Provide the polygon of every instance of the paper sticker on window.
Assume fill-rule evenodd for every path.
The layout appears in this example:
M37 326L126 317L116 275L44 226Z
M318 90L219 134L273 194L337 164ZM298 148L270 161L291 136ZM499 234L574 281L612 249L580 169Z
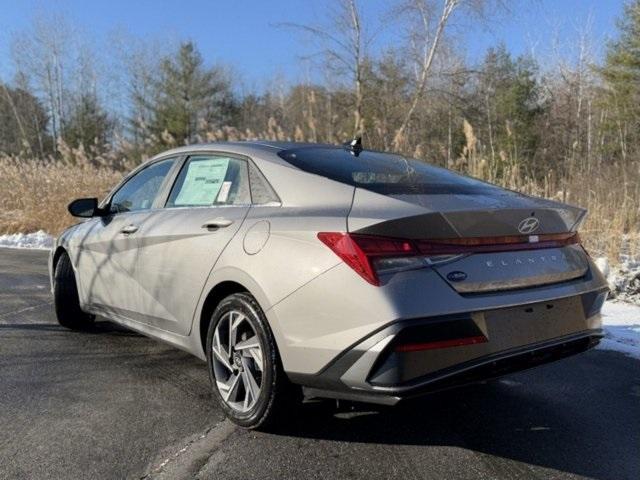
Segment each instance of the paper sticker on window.
M209 158L211 159L193 160L187 166L187 172L179 193L174 203L175 206L184 205L203 206L212 205L217 197L220 202L219 198L223 184L232 182L224 182L227 172L229 164L229 158ZM228 195L229 185L226 189L225 200Z
M226 203L228 198L232 183L231 181L226 181L224 182L223 182L217 197L216 202L219 203Z

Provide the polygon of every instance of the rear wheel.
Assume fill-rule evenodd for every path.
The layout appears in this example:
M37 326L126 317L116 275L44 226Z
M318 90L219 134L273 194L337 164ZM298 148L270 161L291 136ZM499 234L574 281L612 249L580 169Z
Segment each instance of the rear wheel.
M54 296L55 312L59 323L63 326L72 329L84 329L90 326L94 320L94 316L83 312L80 307L76 280L70 259L67 253L62 253L55 267L54 280Z
M284 418L283 412L286 407L296 403L299 398L295 388L288 380L282 368L274 339L262 310L252 296L246 293L237 293L225 298L214 311L207 335L207 358L214 395L228 417L235 423L243 427L266 429L275 425Z

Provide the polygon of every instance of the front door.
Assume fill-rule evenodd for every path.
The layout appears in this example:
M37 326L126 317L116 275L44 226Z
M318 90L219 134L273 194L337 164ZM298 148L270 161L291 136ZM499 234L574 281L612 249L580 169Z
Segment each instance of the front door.
M250 207L251 202L247 162L243 159L221 155L203 154L189 157L182 167L171 190L164 208L155 210L142 226L139 232L140 250L138 261L137 278L140 289L139 296L146 322L161 329L184 335L189 333L194 313L204 285L217 259L240 227Z
M139 242L139 229L151 214L154 201L176 160L170 159L156 162L135 173L113 194L109 202L109 214L89 221L84 229L84 235L79 242L77 265L81 287L87 304L95 311L119 315L134 319L139 316L139 288L136 277L136 271Z

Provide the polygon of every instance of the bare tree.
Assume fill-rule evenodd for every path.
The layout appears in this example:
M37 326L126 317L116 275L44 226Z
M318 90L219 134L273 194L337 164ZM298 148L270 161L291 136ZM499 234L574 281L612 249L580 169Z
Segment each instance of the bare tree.
M469 13L469 17L482 21L487 19L488 3L495 5L493 12L508 9L502 0L404 0L392 9L394 15L406 18L405 25L411 50L417 53L415 70L416 74L416 80L406 112L402 121L396 130L392 144L394 149L401 149L405 140L406 132L416 113L418 107L425 94L431 76L435 60L442 46L449 25L455 12L462 8Z
M362 109L363 105L362 73L363 57L362 32L359 14L356 5L355 0L348 0L348 7L351 21L350 22L351 29L350 34L350 45L353 51L354 63L355 106L354 113L354 136L361 136L364 130L364 122Z
M453 12L460 4L462 0L443 0L441 12L434 26L434 5L429 0L410 0L401 5L401 9L406 13L419 19L418 25L413 31L411 35L412 42L418 45L422 52L422 56L418 68L417 80L410 103L403 120L395 133L392 144L394 149L399 150L403 142L406 130L415 113L419 103L425 92L435 56L444 35L445 28Z
M329 26L313 25L305 25L290 23L283 23L282 26L294 28L309 34L322 44L322 54L325 60L325 67L341 75L347 75L353 85L354 98L353 115L354 120L353 129L354 136L362 135L365 129L363 109L365 95L364 90L364 69L367 47L373 39L365 35L360 9L356 0L336 0L336 8L329 21Z
M36 89L45 100L51 120L52 135L54 139L54 150L62 136L62 127L67 107L68 80L72 74L72 67L68 64L72 63L71 54L72 31L64 19L59 17L46 18L42 17L36 17L30 30L18 35L13 39L12 52L17 72L33 83Z
M554 142L554 147L563 149L560 156L568 166L563 175L571 175L568 167L588 170L592 168L594 124L593 112L596 107L595 102L597 87L596 73L593 68L596 56L592 40L592 18L588 17L574 27L574 38L563 42L555 39L551 63L556 67L545 77L547 90L552 95L553 119L557 127L556 131L564 133ZM566 35L566 26L563 31Z

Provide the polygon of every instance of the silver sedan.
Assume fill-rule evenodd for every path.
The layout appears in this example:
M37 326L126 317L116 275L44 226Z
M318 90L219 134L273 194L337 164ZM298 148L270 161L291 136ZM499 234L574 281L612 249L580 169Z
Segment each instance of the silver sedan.
M403 156L366 150L357 141L345 146L267 142L218 143L183 147L159 155L133 171L101 202L94 198L76 200L69 205L70 213L85 220L62 233L51 253L50 266L56 313L61 325L77 329L89 328L96 314L187 351L207 362L215 397L232 421L251 428L272 426L305 396L394 404L405 398L517 371L587 350L602 338L600 310L607 294L606 283L581 245L577 230L586 213L583 209L516 193Z

